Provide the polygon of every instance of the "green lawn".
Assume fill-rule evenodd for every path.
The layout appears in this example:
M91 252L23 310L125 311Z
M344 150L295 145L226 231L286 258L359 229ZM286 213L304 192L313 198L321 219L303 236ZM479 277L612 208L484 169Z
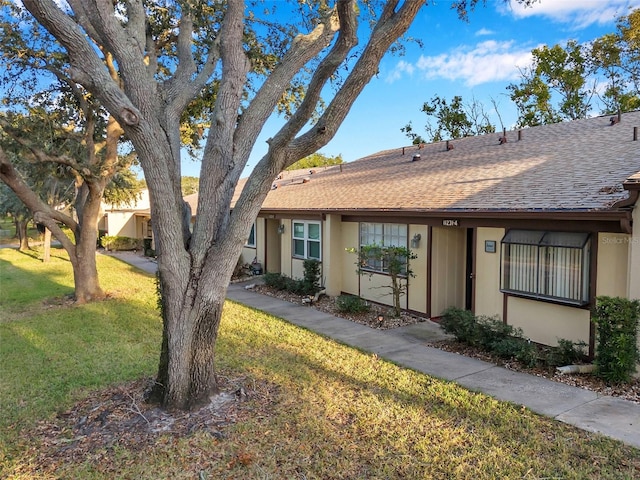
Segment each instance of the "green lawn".
M0 245L18 245L18 240L15 236L15 227L11 217L0 217ZM30 222L27 229L27 235L31 241L37 241L42 239L42 234L39 233L33 222Z
M47 299L59 299L72 290L70 268L60 253L47 266L31 256L11 250L0 250L0 411L0 442L3 454L0 478L143 479L610 479L640 479L640 451L604 437L588 433L536 415L527 410L394 365L369 354L359 352L265 314L228 301L218 343L218 369L230 378L242 378L248 389L269 385L244 405L236 423L224 427L224 436L218 438L201 431L178 438L162 436L156 445L134 448L119 444L79 459L41 467L35 460L40 440L33 429L43 420L48 420L97 389L153 375L157 360L161 326L156 310L153 278L111 258L99 257L102 286L111 294L109 300L81 307Z

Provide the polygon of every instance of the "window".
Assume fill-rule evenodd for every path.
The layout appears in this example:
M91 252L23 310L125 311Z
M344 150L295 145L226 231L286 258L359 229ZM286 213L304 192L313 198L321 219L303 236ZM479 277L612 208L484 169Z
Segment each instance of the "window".
M502 268L501 291L530 297L554 300L572 304L583 305L589 302L589 275L590 249L589 234L585 233L516 230L509 230L502 240Z
M364 222L360 224L360 247L373 245L407 247L407 234L408 228L406 224L378 223L368 223ZM384 273L387 269L384 260L377 258L370 258L367 263L363 268Z
M302 221L293 221L293 256L300 258L321 260L321 233L320 222Z
M256 225L255 222L254 222L251 228L249 236L246 242L246 246L249 247L256 247L255 234L256 229Z

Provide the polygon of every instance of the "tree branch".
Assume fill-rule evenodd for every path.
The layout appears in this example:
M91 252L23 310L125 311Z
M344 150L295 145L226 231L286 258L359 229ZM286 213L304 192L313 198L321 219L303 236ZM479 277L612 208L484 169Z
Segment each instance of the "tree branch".
M35 218L36 213L44 214L52 219L63 223L75 232L78 227L77 223L70 217L52 208L42 201L29 187L20 175L8 158L3 148L0 146L0 179L11 188L20 199L33 213ZM74 245L69 242L72 247ZM56 237L62 242L60 238Z
M294 140L289 147L294 158L301 158L312 153L328 143L333 137L354 103L366 85L377 72L379 63L390 46L406 32L420 9L425 3L421 0L406 0L396 12L398 1L389 2L383 12L381 19L376 25L364 50L342 87L336 94L319 120L318 124L324 127L323 131L313 128Z

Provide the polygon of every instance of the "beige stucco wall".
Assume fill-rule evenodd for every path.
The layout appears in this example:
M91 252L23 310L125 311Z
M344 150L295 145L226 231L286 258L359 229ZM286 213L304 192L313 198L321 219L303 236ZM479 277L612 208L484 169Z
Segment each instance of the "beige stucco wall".
M391 278L387 275L374 273L373 275L365 274L361 275L360 282L360 296L365 299L378 303L391 306L393 305L393 298L391 286ZM407 296L403 295L400 299L400 306L403 310L407 308Z
M409 279L409 289L407 298L409 310L425 313L427 310L427 282L428 238L428 227L421 225L409 225L409 245L415 234L421 234L420 245L416 248L410 246L410 250L418 257L410 261L410 267L415 276Z
M447 308L451 306L464 308L465 253L466 229L434 227L432 231L432 305L431 312L432 316L438 316Z
M359 248L359 224L356 222L343 222L342 225L341 272L341 278L342 292L354 295L359 295L359 277L356 271L357 269L356 265L357 255L353 253L349 253L346 248Z
M629 299L640 299L640 201L637 202L633 212L633 222L634 226L633 231L628 247L629 262L628 279L628 290L627 295ZM638 346L640 349L640 328L639 326L638 339ZM640 372L640 362L637 368L637 372Z
M476 232L476 236L475 282L475 315L497 316L502 317L503 305L503 295L500 291L500 270L501 264L500 243L505 233L505 229L499 228L478 228ZM485 241L489 240L496 242L496 253L491 253L485 252Z
M334 296L340 295L342 288L343 251L345 250L342 237L342 224L340 215L327 215L322 227L323 240L322 243L322 284L327 287L327 295Z
M285 230L284 234L280 234L281 262L281 273L290 277L292 277L292 240L291 242L292 234L292 229L291 231L292 223L290 219L282 219L279 224L284 225Z
M138 236L136 225L135 217L133 212L107 212L108 235L113 236L124 236L133 238L137 238Z
M598 240L596 287L596 296L615 296L626 297L628 289L627 281L629 277L628 273L630 245L631 238L628 234L599 233Z
M629 253L628 288L628 298L633 299L640 299L640 201L636 205L633 212L633 225L634 223L633 233L629 240L628 249Z
M507 311L508 323L516 327L522 328L524 335L533 341L547 345L556 346L558 339L567 339L575 342L582 341L589 344L590 320L590 310L577 308L517 297L508 297Z

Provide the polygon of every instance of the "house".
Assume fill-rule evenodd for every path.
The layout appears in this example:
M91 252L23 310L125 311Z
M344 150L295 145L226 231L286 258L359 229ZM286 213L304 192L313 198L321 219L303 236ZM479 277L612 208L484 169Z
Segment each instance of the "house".
M612 117L607 116L384 151L347 164L301 172L284 172L274 182L273 188L266 198L243 253L245 260L258 259L268 271L302 278L304 259L315 258L322 263L322 281L329 295L351 294L384 304L392 304L390 290L378 287L390 284L383 265L370 265L371 277L356 274L356 256L346 250L370 244L407 245L418 257L410 263L416 278L410 278L407 294L402 297L403 308L435 319L449 306L469 309L478 314L500 317L504 322L523 329L524 335L541 344L555 345L560 338L586 342L593 353L595 332L589 316L596 296L606 295L640 299L640 208L636 208L640 191L640 110Z
M149 192L147 189L143 189L140 193L135 203L121 206L116 206L108 204L104 202L101 207L103 214L98 224L98 229L106 235L113 236L117 236L151 240L153 236L151 225L150 203Z

